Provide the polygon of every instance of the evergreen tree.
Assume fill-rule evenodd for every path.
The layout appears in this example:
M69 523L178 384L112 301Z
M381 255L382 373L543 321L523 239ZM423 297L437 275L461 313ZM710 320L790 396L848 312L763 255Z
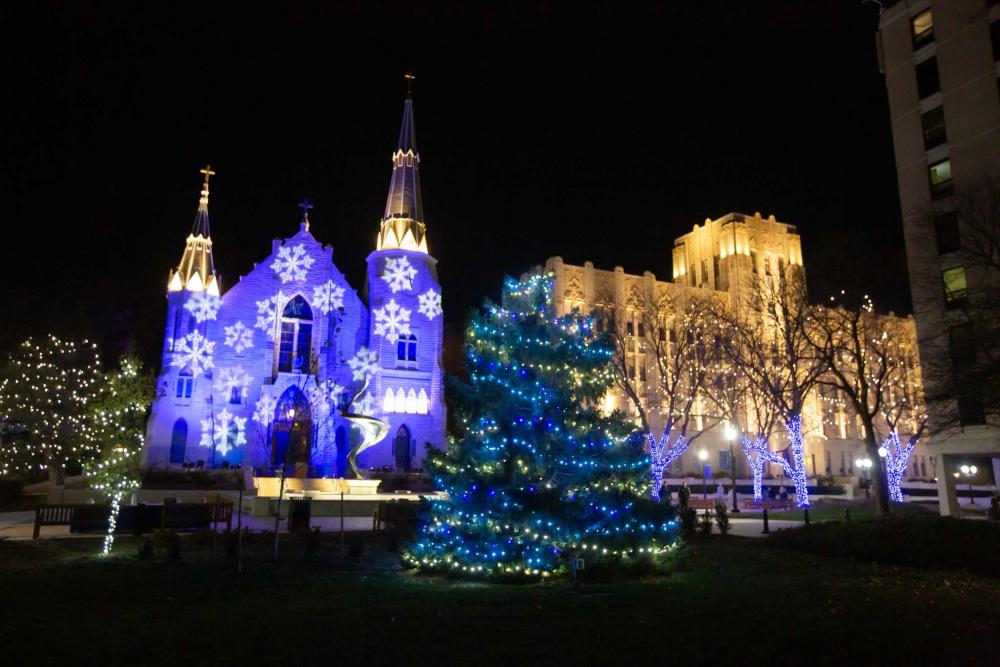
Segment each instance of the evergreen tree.
M63 484L66 462L83 463L95 455L94 437L88 418L89 404L98 391L101 377L99 356L96 345L85 340L79 343L50 335L40 341L28 338L11 354L0 382L0 416L5 436L0 448L0 474L36 475L47 468L51 480L57 484Z
M438 487L448 493L448 500L433 501L427 526L404 554L405 561L427 571L498 578L534 578L564 573L571 558L584 557L588 568L601 565L646 568L663 563L677 536L670 508L649 501L648 460L639 437L629 437L633 428L616 413L610 417L600 414L599 401L614 383L611 346L593 333L588 319L574 316L556 318L551 315L552 276L534 275L521 282L507 280L501 307L487 303L483 311L473 316L466 333L467 367L472 384L452 383L460 426L465 432L443 452L431 452L428 465Z
M86 465L84 471L92 487L107 492L111 505L111 517L103 551L107 556L113 543L116 517L124 494L139 486L141 475L140 461L144 438L146 419L155 388L155 376L143 372L138 357L127 355L121 358L118 368L106 372L99 391L90 403L90 428L97 450L97 457Z

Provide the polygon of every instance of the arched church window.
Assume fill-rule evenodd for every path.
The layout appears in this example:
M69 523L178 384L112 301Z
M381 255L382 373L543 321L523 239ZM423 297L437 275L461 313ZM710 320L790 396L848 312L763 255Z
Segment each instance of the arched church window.
M176 398L190 398L193 390L193 378L191 369L188 367L184 367L180 372L177 378L176 385Z
M387 413L391 413L395 411L395 396L393 391L391 388L387 388L384 396L383 403L383 412Z
M408 336L400 336L397 345L397 368L417 368L417 340L416 335L412 334Z
M300 294L288 302L282 313L279 346L278 371L302 373L309 371L311 354L312 312L307 301Z

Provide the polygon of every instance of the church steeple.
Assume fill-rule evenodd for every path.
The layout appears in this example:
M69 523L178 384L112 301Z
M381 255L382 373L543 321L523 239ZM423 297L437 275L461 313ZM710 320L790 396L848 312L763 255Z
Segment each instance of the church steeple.
M427 253L427 245L419 177L419 155L416 144L413 108L412 86L413 74L406 74L408 92L405 99L402 123L397 148L392 157L393 167L385 209L377 242L376 250L403 249Z
M210 234L208 209L209 193L209 178L216 173L208 166L199 171L204 175L204 181L200 196L198 209L191 233L187 238L184 252L178 268L171 273L168 283L168 291L173 292L185 290L195 292L205 291L216 296L220 295L220 286L214 267Z

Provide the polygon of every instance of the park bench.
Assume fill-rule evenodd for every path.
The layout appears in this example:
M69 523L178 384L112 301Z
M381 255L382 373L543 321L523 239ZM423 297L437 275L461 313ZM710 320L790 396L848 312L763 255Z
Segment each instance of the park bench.
M715 505L719 502L716 498L695 498L693 497L688 499L688 507L695 510L704 509L714 509Z
M793 508L793 502L791 498L777 499L766 499L758 501L751 498L743 498L742 503L743 509L748 510L755 509L780 510Z
M116 522L116 533L139 535L160 528L184 532L214 528L221 523L226 523L227 530L231 530L233 503L165 503L161 505L125 505L120 507ZM71 533L104 533L107 529L111 511L109 505L49 505L36 508L36 513L33 538L37 540L42 526L56 526L69 525Z
M44 505L36 508L36 513L33 532L33 539L38 539L40 532L40 528L44 526L54 526L69 525L74 511L77 506L73 505Z

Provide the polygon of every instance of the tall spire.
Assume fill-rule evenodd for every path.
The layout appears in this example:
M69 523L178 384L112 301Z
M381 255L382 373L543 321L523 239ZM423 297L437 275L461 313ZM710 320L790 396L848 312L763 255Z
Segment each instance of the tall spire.
M419 175L419 155L416 144L412 90L412 81L416 78L409 72L405 77L407 84L407 93L404 103L403 118L396 150L392 156L393 167L386 204L377 243L377 250L401 249L427 252L427 247Z
M180 263L177 269L171 273L168 283L168 291L172 292L186 290L195 292L206 291L217 296L220 294L220 288L213 261L208 212L209 190L209 178L215 174L209 165L199 171L205 177L200 195L199 204L192 230L186 240L185 249Z

